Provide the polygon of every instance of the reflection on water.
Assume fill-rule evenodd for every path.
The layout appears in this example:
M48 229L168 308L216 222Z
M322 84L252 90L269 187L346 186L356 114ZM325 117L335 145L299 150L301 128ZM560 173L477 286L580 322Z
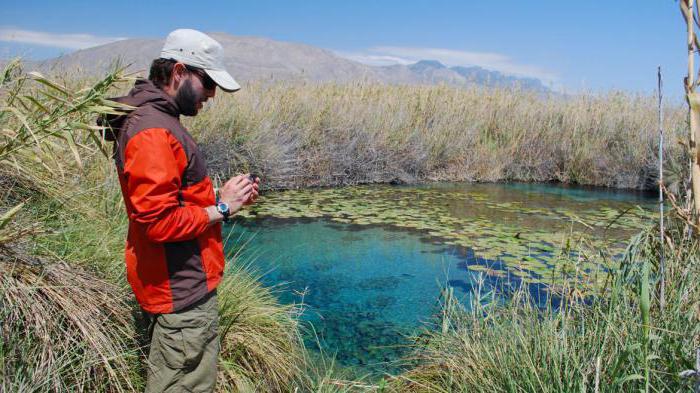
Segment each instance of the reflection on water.
M359 366L369 371L392 370L386 363L406 353L406 336L422 325L437 311L440 288L449 285L466 304L479 276L488 287L527 283L535 295L547 285L556 283L560 275L553 273L562 239L585 234L596 246L609 245L615 250L647 219L649 212L634 206L654 201L639 195L539 185L442 184L416 187L367 186L328 190L297 191L269 194L247 219L240 219L233 229L235 235L249 240L241 258L251 260L263 274L266 285L286 283L281 302L304 302L307 307L303 318L312 323L325 350L336 354L340 363ZM313 334L307 337L313 345Z

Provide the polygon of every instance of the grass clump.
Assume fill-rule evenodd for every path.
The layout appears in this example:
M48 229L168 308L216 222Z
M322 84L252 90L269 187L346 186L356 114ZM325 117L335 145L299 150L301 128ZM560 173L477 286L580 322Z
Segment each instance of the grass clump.
M298 329L298 314L302 311L295 305L281 306L271 290L262 286L257 278L251 275L245 267L239 264L233 264L227 271L227 276L218 289L220 310L220 334L222 346L220 368L220 385L223 390L280 392L289 391L300 381L305 357L304 347Z
M73 391L134 391L141 381L134 365L138 363L139 352L135 340L136 335L131 315L131 304L123 291L85 271L62 263L54 263L20 253L14 254L5 251L0 266L0 317L2 321L0 353L0 390L9 392L30 391L68 392Z

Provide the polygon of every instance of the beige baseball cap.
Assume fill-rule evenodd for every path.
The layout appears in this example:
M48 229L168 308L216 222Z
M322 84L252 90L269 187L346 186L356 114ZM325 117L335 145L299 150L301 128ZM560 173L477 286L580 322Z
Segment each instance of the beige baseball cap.
M167 37L159 57L166 59L172 59L187 65L203 69L212 80L223 90L229 92L233 92L239 90L240 86L230 74L225 69L223 63L224 53L221 44L207 35L199 31L191 29L178 29L171 32Z

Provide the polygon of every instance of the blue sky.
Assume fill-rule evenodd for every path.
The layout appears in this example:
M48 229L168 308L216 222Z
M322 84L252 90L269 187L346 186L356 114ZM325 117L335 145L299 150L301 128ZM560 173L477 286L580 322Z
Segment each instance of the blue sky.
M620 90L650 92L656 87L656 66L663 66L667 95L681 97L682 79L686 71L685 28L676 0L500 1L293 1L130 1L41 1L25 0L3 4L0 16L0 56L22 55L33 58L44 58L120 38L143 37L163 37L173 29L183 27L241 35L262 36L278 40L299 42L330 49L343 56L371 64L409 63L422 58L439 60L449 65L477 65L515 75L536 77L557 88L570 92Z

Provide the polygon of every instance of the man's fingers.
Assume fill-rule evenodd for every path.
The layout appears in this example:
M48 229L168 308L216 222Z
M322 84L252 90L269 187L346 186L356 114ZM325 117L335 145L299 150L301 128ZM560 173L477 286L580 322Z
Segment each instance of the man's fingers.
M237 182L238 185L247 184L251 183L251 182L247 174L242 174L238 176L240 177L239 178Z
M256 186L243 174L230 179L221 190L219 195L222 199L226 198L230 198L237 201L244 202L248 200L254 189L257 195Z
M239 190L241 191L238 193L240 197L245 197L250 193L252 189L252 185L250 184L248 184Z
M257 189L253 186L244 203L244 205L250 205L254 203L259 195Z
M231 177L225 184L224 187L229 187L238 183L242 175L238 175L238 176Z
M250 180L244 175L237 175L239 176L232 177L224 186L224 188L229 189L239 189L245 185L250 183Z

